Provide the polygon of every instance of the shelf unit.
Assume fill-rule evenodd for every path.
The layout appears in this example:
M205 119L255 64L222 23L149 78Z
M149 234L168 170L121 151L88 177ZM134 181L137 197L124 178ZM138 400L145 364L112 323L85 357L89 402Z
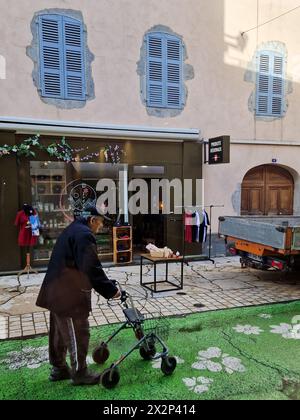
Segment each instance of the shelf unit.
M69 225L70 221L66 218L66 214L72 215L72 211L71 207L62 209L60 205L60 196L66 194L64 190L67 184L67 176L65 164L56 162L31 162L30 170L32 197L32 204L39 214L42 226L38 243L34 251L34 259L37 264L44 263L50 259L54 245L62 231Z
M105 257L113 257L113 246L112 241L113 243L112 236L112 228L106 228L96 236L96 241L97 245L98 255L100 258Z
M132 230L132 226L122 226L118 227L113 227L113 250L114 264L127 264L132 263L133 259L133 251Z

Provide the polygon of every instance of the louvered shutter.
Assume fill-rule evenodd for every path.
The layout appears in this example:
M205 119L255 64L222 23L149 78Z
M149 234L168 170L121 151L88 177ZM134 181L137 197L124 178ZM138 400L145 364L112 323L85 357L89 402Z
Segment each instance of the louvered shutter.
M64 52L64 74L65 96L66 99L80 100L84 100L86 95L85 82L84 50L83 39L83 30L81 22L67 17L63 17L63 30Z
M177 37L162 33L154 33L148 35L147 42L147 105L151 107L176 108L181 108L182 104L182 42Z
M272 88L272 107L271 109L272 115L278 115L278 116L282 115L284 95L283 94L283 70L284 64L283 57L281 56L274 55L273 60L273 65Z
M40 58L40 63L41 72L40 70L42 96L46 97L63 98L64 92L63 63L62 27L62 19L60 16L52 15L42 16L39 19Z
M180 108L182 100L181 99L182 79L181 74L182 70L182 49L181 40L174 37L167 36L166 40L167 56L167 99L167 108Z
M261 54L259 58L258 84L257 89L257 115L267 115L269 110L270 80L270 57L267 53L265 54Z
M284 91L284 57L270 51L261 53L259 59L259 67L257 85L257 96L256 111L257 115L268 116L281 116L283 111Z
M163 107L165 94L164 89L164 80L163 63L164 55L163 40L163 36L158 34L159 35L150 35L147 40L147 102L148 106L153 107Z

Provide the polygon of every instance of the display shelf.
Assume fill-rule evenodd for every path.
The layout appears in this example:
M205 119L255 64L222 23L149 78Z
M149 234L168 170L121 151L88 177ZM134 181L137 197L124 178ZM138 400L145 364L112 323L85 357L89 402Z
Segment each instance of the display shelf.
M113 245L114 264L127 264L132 263L133 257L132 234L132 226L121 226L113 228ZM119 249L119 243L125 243L128 242L128 249ZM122 234L127 236L124 238L120 237Z
M64 229L69 225L66 221L65 213L71 213L70 209L59 209L61 196L67 197L67 194L63 194L65 188L67 184L67 172L65 164L54 162L35 162L30 163L32 199L33 206L38 212L41 223L41 233L38 244L36 247L34 255L35 261L40 262L48 261L51 257L52 251L56 243L58 238Z
M42 194L38 193L36 194L40 197L47 196L68 196L68 194L64 194L58 193L57 194L51 193L44 194L44 193Z
M59 209L61 210L54 210L44 211L44 214L55 213L73 213L73 210Z

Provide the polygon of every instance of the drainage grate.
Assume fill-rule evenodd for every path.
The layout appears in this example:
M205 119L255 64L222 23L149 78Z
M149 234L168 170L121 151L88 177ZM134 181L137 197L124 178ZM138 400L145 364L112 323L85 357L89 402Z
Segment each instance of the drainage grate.
M197 308L203 308L206 306L203 304L200 303L192 305Z

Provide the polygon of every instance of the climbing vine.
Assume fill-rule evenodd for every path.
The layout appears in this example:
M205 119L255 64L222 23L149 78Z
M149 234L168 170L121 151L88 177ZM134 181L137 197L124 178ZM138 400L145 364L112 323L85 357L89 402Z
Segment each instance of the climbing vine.
M80 161L87 161L93 158L100 156L100 153L104 153L105 161L108 163L117 164L121 162L121 157L126 154L119 145L106 145L105 148L98 153L90 153L84 156L80 156L79 153L88 149L88 147L79 149L73 149L64 137L58 142L51 143L50 145L46 146L41 143L39 134L36 135L25 140L22 143L14 145L8 145L0 146L0 158L5 156L14 155L21 157L28 157L35 158L37 149L38 150L45 152L51 157L65 162Z
M66 162L69 162L73 160L73 150L70 145L66 141L64 137L58 142L45 146L40 142L40 135L38 134L25 140L22 143L14 145L8 145L0 146L0 157L6 156L14 154L19 157L36 157L36 150L40 150L47 153L50 157L55 157L59 160L62 160Z

